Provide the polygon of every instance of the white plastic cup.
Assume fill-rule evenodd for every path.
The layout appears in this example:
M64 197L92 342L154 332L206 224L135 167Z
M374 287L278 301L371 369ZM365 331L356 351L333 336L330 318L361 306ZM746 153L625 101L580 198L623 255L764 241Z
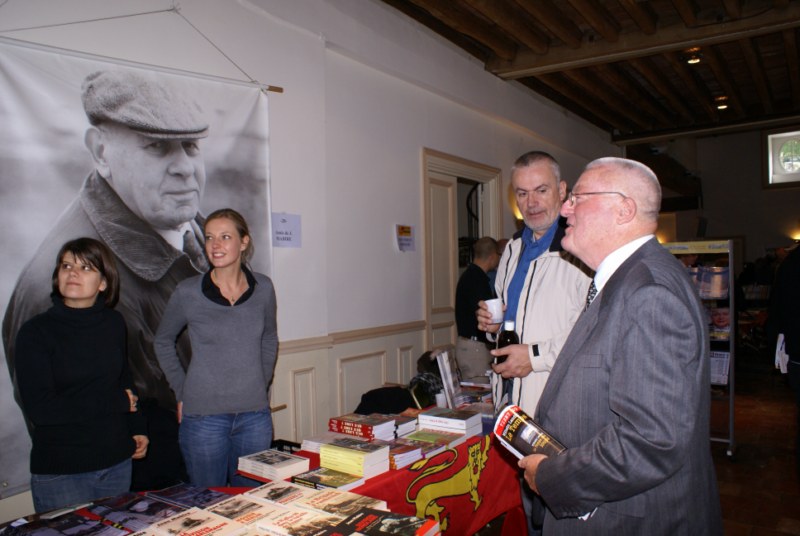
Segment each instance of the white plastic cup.
M503 300L500 298L493 299L487 300L485 302L491 315L491 324L498 324L502 322L504 318L503 304Z
M435 395L436 403L437 407L444 408L448 407L447 406L446 396L444 392L442 391L441 391Z

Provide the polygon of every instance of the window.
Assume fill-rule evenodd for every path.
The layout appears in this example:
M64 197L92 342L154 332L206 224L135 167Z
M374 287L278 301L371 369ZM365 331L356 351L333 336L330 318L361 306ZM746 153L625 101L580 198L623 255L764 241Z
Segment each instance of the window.
M788 129L765 132L764 152L765 158L765 170L766 176L765 187L769 188L786 187L800 187L800 131L795 126L793 130Z

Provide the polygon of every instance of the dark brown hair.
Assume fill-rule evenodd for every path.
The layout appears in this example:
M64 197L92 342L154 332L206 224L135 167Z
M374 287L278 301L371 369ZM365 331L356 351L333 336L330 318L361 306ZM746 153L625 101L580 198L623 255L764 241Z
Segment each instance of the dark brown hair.
M112 308L118 303L120 285L117 267L113 256L107 246L95 239L84 237L66 242L59 251L52 277L52 292L63 299L58 287L58 275L63 258L66 253L72 253L76 259L89 265L96 269L106 282L106 289L100 293L104 296L106 307Z

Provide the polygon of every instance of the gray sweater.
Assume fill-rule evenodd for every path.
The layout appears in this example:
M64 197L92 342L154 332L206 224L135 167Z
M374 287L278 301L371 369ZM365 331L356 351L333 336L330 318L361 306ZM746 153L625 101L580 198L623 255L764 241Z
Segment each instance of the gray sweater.
M245 301L235 306L226 306L211 301L202 292L202 275L189 278L178 284L167 305L154 340L154 347L158 361L178 401L182 401L184 414L208 415L254 411L262 409L268 405L268 391L273 375L277 354L276 298L272 281L264 274L254 273L257 282L253 294ZM182 367L176 349L176 339L184 328L188 329L192 352L192 358L187 370Z

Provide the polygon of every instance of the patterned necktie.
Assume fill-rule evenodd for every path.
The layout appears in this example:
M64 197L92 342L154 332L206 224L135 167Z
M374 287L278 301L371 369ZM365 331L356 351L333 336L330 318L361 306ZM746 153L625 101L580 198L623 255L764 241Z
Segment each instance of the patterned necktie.
M596 296L598 291L596 286L594 280L592 280L589 287L586 299L585 311L589 306Z

